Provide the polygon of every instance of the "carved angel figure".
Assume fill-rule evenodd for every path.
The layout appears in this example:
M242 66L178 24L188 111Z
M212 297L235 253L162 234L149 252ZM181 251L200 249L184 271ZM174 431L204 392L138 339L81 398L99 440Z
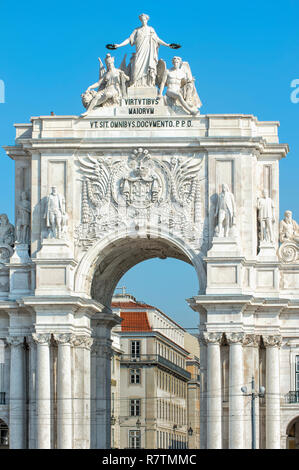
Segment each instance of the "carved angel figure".
M129 81L129 77L121 70L114 67L114 57L107 53L105 60L107 71L99 58L100 66L99 80L95 83L87 88L86 92L82 94L82 102L85 108L87 108L88 112L92 110L96 107L111 106L118 104L121 98L126 95L126 82ZM87 115L87 112L81 115ZM97 92L94 91L98 88Z
M180 104L185 110L194 115L198 113L198 109L202 104L197 93L194 83L194 79L188 62L183 62L180 57L174 57L172 60L173 67L169 70L166 69L165 61L161 60L159 61L158 65L157 84L160 85L159 97L162 98L162 94L165 86L167 86L166 96L168 99L169 106L173 105Z

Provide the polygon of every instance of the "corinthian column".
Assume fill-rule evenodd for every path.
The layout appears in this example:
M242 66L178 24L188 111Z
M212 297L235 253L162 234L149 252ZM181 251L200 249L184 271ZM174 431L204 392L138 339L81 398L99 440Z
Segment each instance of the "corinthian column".
M72 368L71 359L71 343L73 339L73 334L55 334L54 338L58 345L57 377L57 447L60 449L72 449L72 422L73 424L72 415L72 381L71 372Z
M229 347L229 449L242 449L244 446L244 440L243 417L244 398L241 391L241 387L244 383L243 362L243 347L244 333L234 333L227 333L226 336Z
M207 449L220 449L222 446L222 428L221 424L222 414L221 375L220 352L220 342L222 337L222 333L204 332L204 338L207 344Z
M73 395L74 400L73 407L74 416L73 429L73 444L74 448L90 448L91 446L90 440L91 436L90 406L91 382L91 372L90 367L91 359L90 355L91 346L93 341L92 338L86 335L74 335L73 342L75 364L74 362L74 378L73 382L74 386Z
M277 335L278 336L268 335L270 336L263 335L263 341L266 348L266 449L280 449L280 376L279 378L280 370L279 364L280 358L279 353L279 349L281 345L281 336Z
M96 407L95 411L96 415L96 435L95 448L100 449L105 449L110 448L111 442L110 430L111 424L111 357L112 353L111 344L111 340L105 339L94 339L93 347L95 351L95 355L93 357L96 363L95 365L96 377L95 391L96 395Z
M24 336L12 336L7 338L7 341L10 345L10 404L9 419L10 449L20 449L25 448L25 398L24 394L25 390L24 373Z
M37 425L36 427L37 449L51 449L51 402L50 379L50 352L49 347L51 339L51 334L39 334L33 333L32 336L37 345L36 358L36 403Z

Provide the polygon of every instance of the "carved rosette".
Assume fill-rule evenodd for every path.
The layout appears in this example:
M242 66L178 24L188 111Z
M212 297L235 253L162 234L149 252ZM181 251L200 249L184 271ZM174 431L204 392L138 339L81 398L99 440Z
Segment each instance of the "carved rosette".
M244 338L243 345L249 347L258 347L260 343L260 340L261 336L260 335L250 334L246 334Z
M266 348L271 347L276 347L280 348L282 343L282 337L279 335L264 335L262 336L264 345Z
M206 343L207 344L216 344L221 342L223 334L218 332L204 332L203 335L204 340Z
M11 337L7 337L6 339L7 345L8 343L11 347L15 347L24 346L24 336L9 336Z
M243 344L244 339L245 335L244 332L233 332L229 333L225 333L226 339L229 345L234 344Z
M50 345L52 336L51 333L32 333L32 337L35 343L41 345Z
M298 263L299 261L299 249L298 245L294 242L290 241L285 241L287 242L282 243L278 251L278 255L280 260L284 263Z

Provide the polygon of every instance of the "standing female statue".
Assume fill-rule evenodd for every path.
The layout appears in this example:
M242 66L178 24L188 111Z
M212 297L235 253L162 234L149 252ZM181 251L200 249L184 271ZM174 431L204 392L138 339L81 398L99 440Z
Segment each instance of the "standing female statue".
M158 37L154 29L147 25L149 18L149 16L143 13L139 16L142 26L134 30L130 36L126 40L119 44L113 44L110 48L116 49L129 44L136 47L136 52L133 57L131 65L131 86L148 86L148 74L156 71L158 60L158 49L161 44L167 47L176 48L180 46L166 43Z

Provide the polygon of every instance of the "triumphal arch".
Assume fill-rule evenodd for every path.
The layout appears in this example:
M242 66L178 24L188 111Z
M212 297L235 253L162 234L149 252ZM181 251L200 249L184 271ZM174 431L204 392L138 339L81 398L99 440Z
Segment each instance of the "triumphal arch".
M199 313L201 350L201 448L247 448L252 446L250 400L240 388L246 386L249 393L253 375L257 392L260 386L265 386L265 398L256 397L256 446L264 448L287 447L287 428L299 414L295 364L299 357L299 231L290 211L279 223L279 161L288 153L288 146L278 141L278 122L262 122L250 114L200 114L200 82L195 82L190 65L184 58L174 54L171 65L163 60L163 47L179 49L180 45L163 41L148 23L148 15L140 15L141 25L121 44L109 44L105 61L99 60L99 77L93 77L81 98L86 111L77 116L34 116L29 123L17 124L15 145L5 147L7 153L15 162L15 223L11 223L5 214L0 215L0 356L2 371L0 419L8 425L10 448L108 448L110 444L110 388L111 328L121 320L109 308L113 291L124 273L139 262L154 257L174 257L193 265L198 277L198 292L190 292L189 305ZM115 62L113 49L134 46L130 61Z

